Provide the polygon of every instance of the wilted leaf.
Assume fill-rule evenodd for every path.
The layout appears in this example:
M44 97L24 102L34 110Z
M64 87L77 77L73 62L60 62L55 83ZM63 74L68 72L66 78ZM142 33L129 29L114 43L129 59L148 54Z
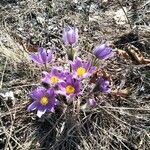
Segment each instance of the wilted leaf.
M17 35L17 34L14 33L12 34L16 41L17 42L22 46L25 51L32 52L37 52L38 50L38 45L34 45L29 42L27 41L29 40L23 39L23 37Z
M126 51L119 49L117 49L116 53L120 56L121 56L128 60L132 60L131 59L129 55Z
M144 59L145 64L150 64L150 59Z
M140 53L139 49L134 46L130 44L128 44L128 48L127 46L128 51L130 54L130 56L131 54L133 58L140 64L150 64L150 59L145 59L141 52Z
M26 44L24 45L29 52L37 52L38 51L38 47L34 45L28 44L29 45Z
M99 69L100 70L96 70L93 74L93 75L90 80L90 83L96 83L97 78L102 77L109 81L111 84L111 77L110 76L105 70Z

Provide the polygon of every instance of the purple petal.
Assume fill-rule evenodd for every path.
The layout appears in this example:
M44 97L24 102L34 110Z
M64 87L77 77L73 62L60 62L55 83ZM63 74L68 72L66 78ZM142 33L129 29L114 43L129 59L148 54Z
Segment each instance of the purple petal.
M80 67L82 66L82 60L78 58L73 62L75 63L72 63L72 69L75 71Z
M37 111L37 115L40 119L41 117L46 111L46 108L45 110L39 110Z
M67 86L66 82L60 82L59 85L60 87L65 88Z
M57 91L56 90L56 94L58 94L62 95L67 96L65 89L62 89Z
M55 111L54 107L53 107L49 110L54 113Z
M50 75L49 74L47 75L43 78L41 79L42 83L45 83L50 84Z
M56 98L55 101L55 105L59 105L59 102Z
M51 52L49 52L47 58L47 63L50 63L52 61L52 57L53 53Z
M43 49L39 54L39 59L41 59L43 63L45 63L46 65L47 61L47 53L45 49Z
M80 80L80 79L77 74L76 71L73 71L73 78L76 79Z
M84 78L87 78L91 76L93 74L89 72L87 72L84 76Z
M96 69L96 67L91 67L89 71L89 73L93 74Z
M45 71L43 71L42 73L42 77L43 75L44 77L49 75L49 73Z
M78 68L82 66L82 60L79 58L77 58L75 62L77 67L78 67Z
M68 27L64 29L63 32L63 39L65 44L68 45L68 44L72 45L76 43L77 43L78 39L78 29L76 28Z
M73 77L71 76L73 75L69 75L66 77L66 81L67 85L70 84L72 85L74 81Z
M101 56L103 60L104 59L105 60L109 58L114 56L114 52L113 54L112 49L106 53L104 54L106 55Z
M61 91L58 92L57 90L57 92L60 94L67 96L68 95L70 98L70 96L74 96L78 94L79 94L80 90L80 82L72 77L72 75L68 75L66 78L66 82L64 82L60 83L59 87ZM69 86L67 85L73 86L75 89L74 93L70 94L68 94L66 93L66 88L65 90L66 86Z
M94 49L94 55L98 55L99 53L99 52L103 51L106 47L108 45L104 44L103 44L96 46Z
M51 72L53 74L51 75L56 75L57 77L58 73L58 70L54 68L53 68Z
M65 76L66 78L65 73L61 72L57 75L60 79L61 80L59 81L64 80Z
M38 53L37 54L33 54L31 55L31 59L35 62L39 64L45 64L51 62L52 58L52 51L47 54L46 49L42 48L38 48Z
M100 91L104 92L105 93L110 93L111 91L111 89L109 85L109 81L104 79L105 78L102 78L98 79Z
M75 43L76 41L75 33L73 29L70 29L67 33L67 38L70 45L71 43L71 45Z
M27 109L28 112L35 110L37 107L37 101L35 101L29 105Z
M38 49L38 53L41 53L46 50L42 47L39 47Z
M95 69L95 67L93 67L91 61L85 62L82 63L82 61L79 57L75 62L76 63L72 64L73 76L75 78L79 80L84 79L82 78L86 78L90 76L91 76L92 72L93 73ZM81 77L80 78L77 74L77 69L80 68L81 67L85 68L86 71L85 74Z
M49 49L47 50L48 54L50 51L52 54L56 52L56 49L54 48Z
M40 60L38 54L33 54L32 53L31 58L34 62L38 64L42 64L41 58Z
M47 90L48 96L50 99L55 99L55 94L53 89L52 88Z
M84 63L83 66L86 70L87 72L91 66L92 63L89 61L88 63Z
M111 56L112 50L111 48L105 48L104 50L99 53L99 57L100 55L101 59L104 59L109 58L110 54Z
M43 88L39 88L31 92L30 96L31 96L33 100L38 100L44 95L45 91L45 89Z
M112 48L108 47L106 44L102 44L98 46L94 49L94 52L93 52L96 57L100 59L104 59L104 60L109 58L113 56Z
M74 82L75 92L75 93L79 93L81 89L80 85L81 87L80 83L80 82L81 81L77 80Z
M67 30L69 29L65 28L64 27L63 34L63 39L65 44L68 45L69 44L67 36Z

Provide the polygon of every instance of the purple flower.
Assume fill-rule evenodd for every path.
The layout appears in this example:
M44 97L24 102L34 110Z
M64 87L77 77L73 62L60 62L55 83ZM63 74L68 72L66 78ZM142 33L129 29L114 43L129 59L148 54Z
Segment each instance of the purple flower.
M65 77L64 73L60 72L58 69L54 68L53 68L50 73L46 72L43 72L44 76L42 79L42 82L45 83L50 84L48 85L54 86L63 81L64 77Z
M111 91L110 85L109 81L101 77L101 78L98 79L98 83L99 89L100 91L106 93L110 93Z
M52 55L53 51L52 50L48 52L47 53L46 49L42 48L39 48L38 51L38 53L34 54L31 55L31 58L35 63L40 64L46 64L51 62L52 60Z
M29 112L35 110L35 109L39 110L37 112L37 116L40 118L46 111L47 110L51 112L54 112L55 111L55 107L58 103L57 99L55 99L55 94L53 89L49 89L47 90L41 87L37 89L33 91L32 90L31 96L33 100L34 100L32 104L29 105L27 109Z
M75 28L71 27L66 27L65 29L64 27L63 34L63 39L65 44L68 45L73 45L77 43L78 41L78 29L74 27Z
M89 60L89 62L81 62L83 61L79 58L77 58L71 65L73 73L73 77L79 79L87 78L88 77L92 75L95 70L95 66L94 68Z
M68 98L71 97L77 96L80 92L80 81L77 80L72 77L72 75L68 75L66 78L66 81L59 84L60 91L58 91L59 94L64 95Z
M100 44L102 45L97 45L99 46L95 47L93 52L96 57L100 59L105 60L113 56L113 53L112 48L111 48L105 44Z
M90 107L95 107L97 104L95 100L96 99L91 99L87 100L87 105Z

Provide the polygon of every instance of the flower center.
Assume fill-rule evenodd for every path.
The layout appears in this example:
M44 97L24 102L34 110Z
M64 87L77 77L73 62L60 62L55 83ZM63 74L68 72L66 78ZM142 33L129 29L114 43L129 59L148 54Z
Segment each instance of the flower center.
M69 85L66 87L66 93L69 94L73 94L75 92L75 88L73 86Z
M82 77L86 72L85 68L81 67L80 66L77 70L77 75L80 77Z
M59 78L56 76L52 76L50 79L51 84L55 84L58 83Z
M42 104L44 106L48 104L48 98L45 96L43 96L40 100L40 104Z

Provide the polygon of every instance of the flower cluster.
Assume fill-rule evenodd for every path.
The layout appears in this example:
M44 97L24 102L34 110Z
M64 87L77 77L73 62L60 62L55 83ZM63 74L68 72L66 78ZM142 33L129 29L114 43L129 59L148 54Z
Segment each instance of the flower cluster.
M37 116L40 117L47 111L52 112L54 112L56 107L60 104L61 98L60 100L60 95L64 95L63 96L67 102L70 102L74 100L79 96L82 101L83 91L83 85L85 84L85 80L89 85L90 81L89 83L90 78L98 68L91 63L93 62L89 60L85 61L78 57L74 58L72 51L72 47L78 42L78 30L79 29L75 28L68 27L64 29L63 34L63 38L65 45L70 45L70 47L68 47L69 54L73 56L71 61L67 60L66 63L66 67L69 61L69 65L67 70L64 70L57 67L50 67L50 65L49 64L50 71L47 70L42 72L42 75L41 82L43 86L39 87L33 91L32 91L30 95L33 101L28 107L27 109L29 112L34 110L37 109ZM52 62L53 54L53 50L47 50L43 48L39 48L37 53L31 55L31 59L37 64L46 66L48 64ZM101 44L95 48L93 52L95 58L103 60L107 59L113 56L113 52L111 48L105 44ZM99 86L98 91L101 92L106 93L110 93L111 91L109 81L102 77L98 77L96 81L95 86L97 85ZM93 97L88 97L90 98L86 101L86 104L90 107L95 107L96 105L97 104L93 94ZM92 94L89 92L91 96Z

